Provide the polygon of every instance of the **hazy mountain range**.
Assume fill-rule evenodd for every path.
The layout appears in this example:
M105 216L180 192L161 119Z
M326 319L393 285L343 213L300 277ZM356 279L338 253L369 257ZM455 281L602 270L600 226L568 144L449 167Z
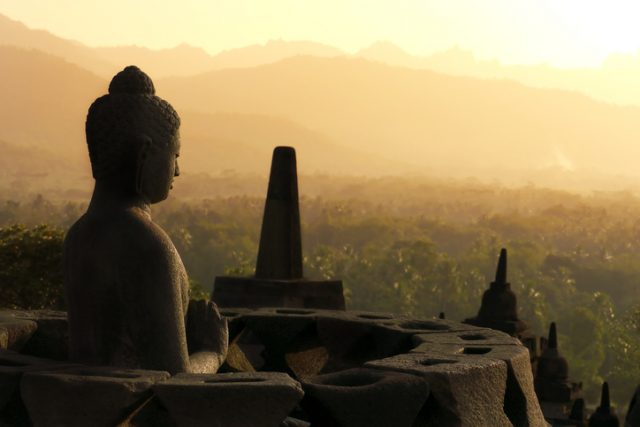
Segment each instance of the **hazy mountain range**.
M354 54L349 54L334 47L307 41L292 41L272 40L263 45L255 45L226 50L213 55L208 54L204 49L184 44L168 49L154 50L137 46L125 46L92 48L75 41L63 39L46 31L30 29L23 24L0 14L0 44L32 48L56 55L99 75L108 78L122 68L122 64L135 63L155 77L189 76L217 69L251 67L272 63L296 55L305 55L321 57L349 56L382 62L389 65L437 71L446 74L492 79L511 79L535 87L564 89L581 92L598 99L620 104L640 104L640 85L637 77L640 73L640 50L634 54L615 54L608 57L599 68L588 68L558 69L547 64L527 65L505 65L496 60L480 60L471 52L457 47L427 56L412 55L390 42L380 41L362 49Z
M175 106L183 119L183 171L217 173L224 170L267 173L271 149L277 145L297 146L301 172L367 175L410 173L485 177L508 180L534 180L543 184L559 180L578 182L588 178L619 185L620 179L605 176L636 175L636 159L640 158L640 107L618 106L565 90L535 88L513 81L530 79L530 85L542 86L547 74L561 81L565 76L572 84L578 84L571 72L604 78L606 67L629 70L636 66L632 59L625 67L609 65L598 71L553 69L546 67L505 67L493 61L479 61L459 49L426 58L415 57L390 44L381 42L352 55L316 43L280 41L231 50L212 56L200 49L185 45L158 51L137 47L91 48L46 32L34 30L0 15L0 138L3 155L19 157L20 149L30 150L32 162L44 148L48 162L32 163L24 168L47 168L47 164L65 165L64 170L90 181L83 133L85 114L92 100L106 92L109 78L125 65L135 63L155 78L157 93Z

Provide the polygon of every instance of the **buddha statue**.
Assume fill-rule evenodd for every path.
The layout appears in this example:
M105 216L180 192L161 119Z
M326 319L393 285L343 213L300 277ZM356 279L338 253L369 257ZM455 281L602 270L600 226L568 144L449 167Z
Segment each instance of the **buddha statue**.
M156 96L152 80L137 67L129 66L115 76L110 83L108 94L96 99L89 109L86 121L86 135L95 187L87 211L69 230L64 243L64 278L68 307L70 350L70 359L86 363L144 369L163 370L173 374L181 372L215 373L224 360L228 344L227 324L212 302L189 301L188 277L180 257L170 238L151 218L150 206L167 198L175 177L179 176L178 158L180 147L179 131L180 119L169 103Z

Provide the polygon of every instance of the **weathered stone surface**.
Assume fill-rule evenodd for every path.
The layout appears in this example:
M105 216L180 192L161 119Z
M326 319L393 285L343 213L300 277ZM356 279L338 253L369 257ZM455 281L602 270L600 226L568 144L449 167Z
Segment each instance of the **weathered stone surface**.
M243 316L245 327L251 330L269 350L282 352L301 335L314 333L316 320L314 310L302 310L272 309L270 310L258 310L250 314Z
M445 358L449 355L464 355L470 358L486 358L504 361L507 365L507 381L504 399L504 411L514 426L538 426L545 425L545 418L535 393L529 353L527 348L519 345L496 345L468 344L464 345L446 344L433 344L430 352L441 353Z
M528 349L522 346L507 346L497 345L492 347L491 351L481 356L501 360L507 364L508 371L507 386L505 394L504 410L514 426L532 427L545 425L545 419L534 390L534 384ZM474 355L473 351L467 350L475 347L465 347L464 353Z
M0 331L0 350L7 350L8 348L9 338L9 334L7 329L5 328L1 328Z
M255 277L237 277L221 276L215 278L212 298L222 307L284 307L317 308L345 310L342 281L338 280L320 281L312 281L304 279L303 270L298 192L296 155L294 147L281 147L274 148L267 195L265 205L257 260Z
M285 359L287 366L292 372L297 379L301 381L318 374L326 367L329 359L329 355L326 348L314 342L310 341L306 343L302 343L296 348L289 350L285 355Z
M354 311L350 310L344 313L345 315L358 320L363 321L369 321L378 324L390 322L393 322L396 317L394 314L390 313L381 312L359 311Z
M431 395L417 419L415 426L456 426L467 427L484 426L508 426L512 425L503 408L508 375L506 363L501 360L477 357L473 358L459 355L446 355L426 352L399 355L385 359L368 362L365 367L409 373L424 377L431 388Z
M143 404L131 413L118 427L178 427L176 423L170 415L168 411L160 401L158 397L154 395L146 400Z
M429 387L426 381L418 376L372 369L358 368L314 377L303 383L305 394L302 405L311 418L312 424L324 426L375 427L379 426L410 427L429 395Z
M267 279L297 279L303 277L302 249L298 192L297 169L296 153L294 148L281 146L274 149L273 154L268 188L264 212L258 253L256 265L256 277Z
M233 342L229 347L226 359L220 370L217 372L255 372L256 370L251 363L245 353L239 345Z
M520 341L516 338L510 336L502 332L489 329L475 329L477 330L449 333L433 334L429 333L427 334L420 333L413 336L413 341L417 350L422 345L428 349L430 344L454 344L463 346L468 345L485 345L489 346L502 345L521 345Z
M31 320L17 318L14 312L8 311L0 311L0 349L16 351L20 351L28 340L31 338L36 331L38 326L37 323Z
M38 357L62 361L68 360L68 343L69 345L67 312L51 310L33 310L31 311L17 311L13 312L14 319L22 321L33 322L37 323L37 328L20 349L21 353L32 355Z
M350 312L285 307L281 308L241 309L223 309L223 314L235 330L224 372L248 371L248 375L262 375L259 369L277 369L305 382L314 383L316 378L339 374L346 369L366 367L379 372L400 372L417 376L432 387L432 393L415 417L415 426L458 425L497 425L532 426L545 425L540 416L539 406L533 392L531 371L527 351L518 340L500 332L438 319L411 319L384 313ZM131 426L171 426L176 422L163 401L147 398L131 406L121 420ZM284 424L285 415L306 419L306 415L298 410L284 414L274 425ZM188 400L193 384L182 384L183 400ZM326 423L342 424L332 416ZM290 418L287 423L300 422L306 422ZM407 356L409 362L397 363Z
M281 427L309 427L311 423L295 418L291 417L287 417L280 426Z
M412 347L411 338L413 333L387 325L387 319L372 319L369 314L364 317L347 312L343 314L334 312L335 313L322 313L318 316L316 325L320 342L327 348L330 357L326 371L328 372L357 367L368 361L386 357L408 351Z
M49 427L62 426L112 426L124 420L151 396L151 386L160 381L166 380L169 376L168 372L122 369L107 367L79 367L62 371L50 372L31 372L24 375L20 385L22 397L34 426L45 426Z
M345 306L342 282L338 280L324 281L317 281L302 279L266 279L254 277L241 277L219 276L215 278L212 298L222 307L246 307L250 308L271 307L310 308L344 310Z
M14 426L21 425L29 425L28 416L20 395L19 388L20 381L24 373L46 370L66 369L71 365L67 363L59 363L54 361L21 354L9 351L0 351L0 425L6 424Z
M220 314L226 319L228 326L229 340L230 346L232 342L236 341L238 335L243 331L245 327L245 323L242 316L252 312L253 310L245 308L233 308L231 309L220 309Z
M247 427L270 427L277 426L284 421L287 416L304 395L300 384L285 374L272 372L251 373L199 374L179 374L164 382L156 385L154 389L178 425L187 427L206 426Z
M322 347L318 340L315 326L316 320L314 310L292 309L260 309L251 314L244 316L245 329L251 332L264 347L262 354L265 360L262 370L286 372L300 378L299 374L316 373L318 369L322 369L324 365L313 367L322 361L317 357L319 353L312 350ZM303 366L307 362L311 363L307 367Z
M469 332L485 330L487 328L481 328L473 325L442 319L418 319L402 316L394 319L392 324L388 326L397 328L409 333L416 334L435 334L459 332Z

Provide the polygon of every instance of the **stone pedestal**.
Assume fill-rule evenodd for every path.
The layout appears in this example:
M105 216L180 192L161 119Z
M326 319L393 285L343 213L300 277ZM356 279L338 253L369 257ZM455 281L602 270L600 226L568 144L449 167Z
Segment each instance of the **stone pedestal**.
M20 384L21 394L34 426L53 427L86 427L113 426L123 422L152 396L151 386L157 382L166 380L169 376L168 372L122 369L111 367L78 367L54 372L33 372L25 373Z
M254 277L238 277L220 276L215 279L213 295L214 301L221 307L245 307L250 308L273 307L307 308L345 310L342 281L338 280L330 281L318 281L299 279L284 280L268 279L262 279Z
M296 156L293 147L277 147L274 149L268 189L265 206L255 273L255 277L216 277L212 297L219 307L246 307L253 308L278 306L283 307L345 310L345 304L341 280L316 281L304 279L298 192Z
M178 374L167 381L156 386L155 390L177 424L184 427L224 426L229 427L270 427L280 425L304 394L300 385L286 374L273 372L256 372L250 373L202 374Z

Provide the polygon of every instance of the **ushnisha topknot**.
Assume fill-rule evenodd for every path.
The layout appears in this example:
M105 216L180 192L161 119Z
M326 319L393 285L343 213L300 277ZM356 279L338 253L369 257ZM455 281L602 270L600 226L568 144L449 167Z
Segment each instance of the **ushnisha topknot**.
M153 145L168 141L176 134L180 125L180 118L171 105L166 101L155 95L155 89L151 78L136 66L129 66L114 76L109 86L109 93L96 99L90 107L87 116L85 128L93 177L97 179L104 179L130 170L137 154L136 142L142 135L151 138Z
M155 95L155 87L150 77L136 66L130 65L125 68L114 76L109 86L109 94L120 94L118 93L131 94Z

